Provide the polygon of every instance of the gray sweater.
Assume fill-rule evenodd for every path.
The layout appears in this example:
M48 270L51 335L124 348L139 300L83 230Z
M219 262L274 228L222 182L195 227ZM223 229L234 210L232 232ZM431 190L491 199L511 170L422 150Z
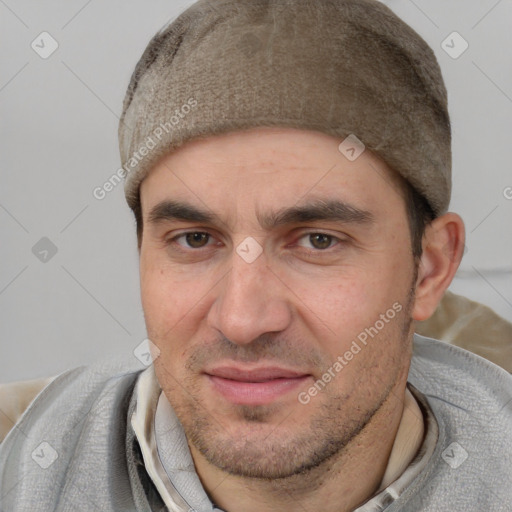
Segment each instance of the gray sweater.
M59 376L38 396L0 446L0 512L62 512L66 511L145 512L166 510L162 500L145 469L138 443L129 421L136 405L134 386L142 369L137 359L120 361L103 361L91 366L74 369ZM397 498L384 508L387 512L459 512L512 512L512 376L498 366L460 348L416 334L408 381L423 395L435 416L439 431L436 446L426 465ZM189 512L176 504L175 512Z

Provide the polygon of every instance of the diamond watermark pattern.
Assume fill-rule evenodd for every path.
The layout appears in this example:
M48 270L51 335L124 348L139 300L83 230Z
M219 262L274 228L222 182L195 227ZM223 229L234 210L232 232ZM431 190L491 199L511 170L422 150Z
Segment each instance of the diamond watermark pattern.
M349 134L339 145L338 148L341 153L350 161L354 161L365 151L365 146L363 142L357 138L357 136L353 134Z
M57 41L47 32L43 31L33 40L31 44L31 48L43 59L49 58L57 49L59 45Z
M237 246L236 251L242 259L248 263L252 263L260 256L263 251L263 249L259 243L255 239L251 237L247 237Z
M135 348L133 352L135 356L140 362L146 366L150 365L160 356L160 351L158 347L152 342L147 338L146 338Z
M58 457L57 451L47 442L42 442L31 454L32 459L43 469L46 469L52 465Z
M450 34L443 40L441 44L441 48L453 59L457 59L466 51L469 46L468 42L457 32L455 31Z
M461 466L464 461L468 458L468 453L460 444L456 442L452 442L442 453L441 455L443 459L452 469L456 469Z
M46 263L56 255L57 251L57 247L50 239L46 237L42 237L32 248L32 252L41 262Z

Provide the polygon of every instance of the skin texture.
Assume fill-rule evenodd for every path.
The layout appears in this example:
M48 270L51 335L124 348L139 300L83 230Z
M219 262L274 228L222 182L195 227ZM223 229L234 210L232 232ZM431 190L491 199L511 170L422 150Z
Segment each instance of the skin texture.
M404 202L397 175L367 149L352 163L337 148L342 140L317 132L284 128L257 128L190 142L161 160L141 184L143 235L140 251L140 270L142 301L149 338L156 345L155 370L161 386L183 425L199 477L213 502L230 512L305 510L348 511L367 500L379 487L403 412L404 393L410 361L414 322L431 316L461 261L465 229L459 215L449 213L435 220L424 235L424 253L418 267L414 263ZM207 373L221 365L235 366L244 371L271 366L293 370L305 376L297 385L262 404L238 404L222 395ZM327 203L337 199L367 212L372 221L299 219L272 227L259 224L261 219L284 208ZM178 220L150 214L158 203L173 200L216 214L212 221ZM365 329L378 325L377 333L337 370L333 366ZM305 404L298 400L331 368L330 381ZM262 251L254 261L247 260L257 249Z

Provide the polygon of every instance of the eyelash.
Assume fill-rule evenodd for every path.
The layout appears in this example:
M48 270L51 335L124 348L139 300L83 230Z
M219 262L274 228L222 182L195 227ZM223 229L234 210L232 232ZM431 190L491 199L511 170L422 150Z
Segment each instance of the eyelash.
M186 252L198 252L202 249L204 249L211 244L198 248L192 248L190 247L186 248L177 242L177 240L191 234L204 234L209 237L208 242L214 238L211 234L205 231L188 231L179 234L167 240L167 245L176 245L179 251ZM336 246L344 242L345 241L331 234L320 231L310 231L302 233L297 239L297 242L302 239L314 235L322 235L330 238L332 242L338 242L324 249L314 249L316 248L304 249L310 252L319 253L326 252Z

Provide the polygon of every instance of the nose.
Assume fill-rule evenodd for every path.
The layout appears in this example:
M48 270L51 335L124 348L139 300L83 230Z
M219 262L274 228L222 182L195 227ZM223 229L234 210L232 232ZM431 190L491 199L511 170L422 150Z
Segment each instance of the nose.
M208 316L208 325L221 332L227 339L237 344L248 344L262 334L281 331L287 328L291 320L291 314L290 305L287 299L287 288L269 267L263 254L255 261L248 263L235 252L232 259L233 264L229 273L219 284L219 293L211 307Z

